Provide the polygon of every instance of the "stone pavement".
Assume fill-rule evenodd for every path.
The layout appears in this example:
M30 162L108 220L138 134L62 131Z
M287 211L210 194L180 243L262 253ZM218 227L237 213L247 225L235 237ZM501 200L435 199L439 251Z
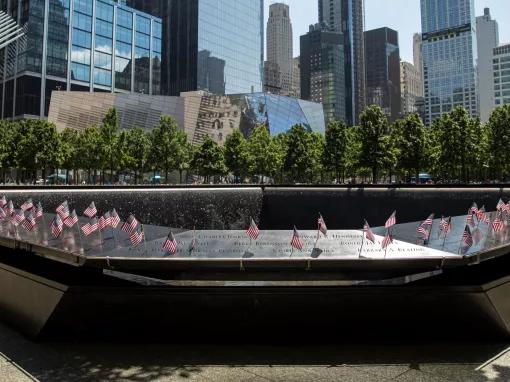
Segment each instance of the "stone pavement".
M418 381L456 381L461 382L510 381L510 357L509 344L438 343L418 344L409 343L379 344L302 344L228 345L165 344L60 342L38 343L28 340L10 328L0 324L0 382L25 381L122 381L145 382L153 381L244 382L283 381Z

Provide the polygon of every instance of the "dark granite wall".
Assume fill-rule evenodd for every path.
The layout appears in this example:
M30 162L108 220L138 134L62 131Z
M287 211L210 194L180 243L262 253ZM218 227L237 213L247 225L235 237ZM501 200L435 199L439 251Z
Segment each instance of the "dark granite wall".
M105 189L98 188L86 189L57 188L5 189L3 193L18 206L29 196L36 202L41 201L46 211L53 211L64 200L68 200L71 207L81 214L91 201L95 201L100 214L115 207L122 219L133 212L143 223L191 229L195 224L197 229L245 229L252 215L263 229L288 229L295 225L300 229L315 229L318 215L320 211L331 229L360 228L365 217L373 227L382 225L393 210L397 210L398 222L423 221L432 211L438 215L461 215L467 212L473 201L486 206L489 211L494 210L500 196L507 202L510 191L499 187L461 188L351 188L271 187L232 188L215 188L193 188L155 189L131 188Z

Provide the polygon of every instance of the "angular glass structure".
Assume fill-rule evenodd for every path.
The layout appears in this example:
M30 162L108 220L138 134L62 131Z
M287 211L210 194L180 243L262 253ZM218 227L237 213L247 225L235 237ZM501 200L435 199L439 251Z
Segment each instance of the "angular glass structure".
M477 81L476 70L477 48L474 0L451 0L447 1L429 0L421 0L423 72L425 107L425 122L429 125L442 114L450 111L457 106L463 106L475 118L478 114Z
M22 25L27 24L26 39L20 40L3 55L1 65L3 75L0 87L2 95L1 118L44 117L48 115L52 90L85 90L97 92L136 92L146 94L159 94L161 79L161 19L128 7L122 2L110 0L7 0L2 7Z

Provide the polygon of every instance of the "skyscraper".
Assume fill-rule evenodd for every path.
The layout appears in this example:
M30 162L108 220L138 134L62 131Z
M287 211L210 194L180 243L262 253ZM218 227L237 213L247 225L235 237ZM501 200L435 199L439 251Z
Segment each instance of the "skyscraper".
M497 47L493 49L492 64L493 62L494 96L494 107L510 104L510 44L506 44Z
M473 118L478 115L476 63L477 56L476 39L476 26L474 12L474 0L421 0L423 74L425 106L425 122L428 126L443 113L448 112L458 106L463 106Z
M300 58L301 80L301 97L306 100L322 103L324 108L324 115L327 123L334 120L346 121L345 78L344 66L343 34L331 31L323 24L310 25L310 31L305 35L301 36L300 41L301 53Z
M476 18L477 43L478 53L478 71L479 91L480 113L480 118L483 123L487 122L494 107L494 93L493 64L493 51L499 44L499 30L497 21L492 19L489 8L484 8L484 15Z
M422 83L420 74L417 68L413 64L403 61L400 64L400 76L401 98L401 104L402 114L405 115L412 113L418 112L417 103L418 99L422 97Z
M182 92L198 90L204 90L218 94L225 94L258 92L262 90L264 41L263 18L263 0L127 0L127 4L138 7L163 19L162 95L178 95Z
M400 116L401 108L400 73L400 56L398 38L398 32L389 28L381 28L365 32L366 81L366 87L367 105L379 105L391 120L389 121L394 121Z
M0 83L1 117L6 118L47 117L52 90L73 90L103 92L135 92L149 94L159 94L161 74L161 19L128 7L124 3L110 0L24 1L7 0L0 3L4 10L27 28L26 37L9 46L2 54L0 64L2 72Z
M319 23L326 24L331 31L343 33L344 64L345 82L345 105L346 121L351 124L356 124L358 120L359 115L363 110L365 106L365 83L364 30L364 0L318 0L319 16Z
M289 6L282 3L275 3L270 5L266 36L267 40L267 66L278 71L278 75L270 74L269 78L264 78L265 90L278 93L284 95L289 95L292 87L292 70L293 48L293 39L292 26L289 13ZM280 82L278 83L273 83L275 78Z
M421 76L423 62L422 53L422 35L419 33L415 33L413 36L413 63L416 69L420 74Z

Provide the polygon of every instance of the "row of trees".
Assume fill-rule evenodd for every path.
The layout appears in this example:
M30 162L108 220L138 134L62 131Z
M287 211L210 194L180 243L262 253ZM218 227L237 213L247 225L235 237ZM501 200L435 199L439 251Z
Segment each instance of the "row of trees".
M349 127L341 122L332 122L327 127L325 135L309 131L300 125L293 126L287 133L271 136L267 127L263 125L257 127L247 140L238 129L227 137L222 147L207 136L199 147L193 147L171 117L163 116L157 126L149 132L138 128L119 130L116 109L109 110L101 125L80 131L68 129L58 134L53 124L38 120L0 121L0 165L5 175L7 170L15 169L19 181L35 180L39 171L45 180L48 170L66 169L68 183L70 170L74 174L83 173L86 181L90 183L114 181L121 175L130 175L134 183L139 183L145 173L161 173L167 180L171 172L178 172L181 184L185 173L199 175L209 182L214 177L230 175L238 182L268 177L279 183L290 182L312 183L336 181L341 182L370 179L374 182L392 179L409 181L423 171L427 171L440 181L468 181L506 180L510 169L510 104L495 110L487 124L483 125L476 119L471 118L463 108L458 108L436 120L430 129L425 128L418 115L412 114L391 124L378 106L370 106L361 114L359 126ZM75 175L71 181L78 182Z

